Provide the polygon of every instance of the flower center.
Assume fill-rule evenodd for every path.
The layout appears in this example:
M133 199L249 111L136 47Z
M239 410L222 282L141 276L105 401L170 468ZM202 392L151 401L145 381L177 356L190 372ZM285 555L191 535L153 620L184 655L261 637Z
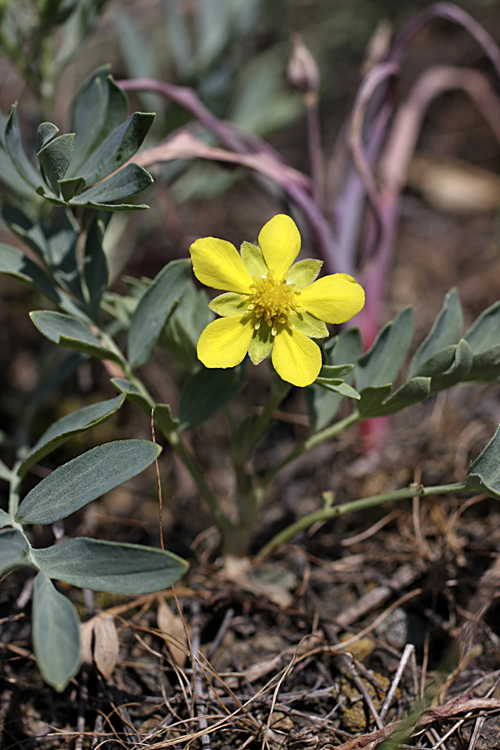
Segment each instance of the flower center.
M274 279L273 271L269 271L266 277L254 277L254 282L251 286L252 292L249 297L248 312L253 314L256 320L255 325L256 331L259 327L263 318L271 328L273 336L277 333L276 324L283 324L288 322L288 318L296 314L296 297L295 284L287 284L286 277L279 281Z

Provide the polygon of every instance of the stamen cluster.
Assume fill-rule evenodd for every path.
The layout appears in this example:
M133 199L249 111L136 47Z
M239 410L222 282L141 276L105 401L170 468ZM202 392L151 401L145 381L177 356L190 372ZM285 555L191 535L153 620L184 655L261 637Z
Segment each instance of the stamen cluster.
M269 271L266 277L253 276L253 282L250 287L253 293L249 296L248 311L252 313L255 318L254 329L258 330L263 318L271 328L272 335L276 336L277 331L276 325L287 323L290 316L296 315L297 310L296 299L297 293L295 289L296 285L287 283L286 277L280 280L274 278L273 271ZM289 326L293 329L293 323Z

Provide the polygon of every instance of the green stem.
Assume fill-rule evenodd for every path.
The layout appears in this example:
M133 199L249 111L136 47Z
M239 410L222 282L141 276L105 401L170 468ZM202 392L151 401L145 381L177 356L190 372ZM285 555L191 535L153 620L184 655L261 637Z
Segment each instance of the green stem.
M398 500L412 497L444 494L466 490L466 481L452 484L427 487L419 486L412 486L391 492L360 499L335 506L324 507L305 516L289 526L275 536L261 549L256 558L256 562L259 563L266 559L275 548L291 540L296 534L309 528L314 524L352 512Z
M221 509L215 496L210 489L191 455L186 448L176 429L159 428L173 450L189 472L199 491L206 501L223 535L229 534L231 526L228 519ZM157 404L144 385L134 372L129 363L110 335L105 330L100 329L99 333L110 349L120 357L120 363L127 379L139 389L152 411L156 409Z
M215 496L210 489L191 455L186 448L177 431L173 430L169 431L162 430L162 433L168 441L171 447L189 472L199 491L206 501L224 537L230 534L231 526L229 520L220 507Z
M298 457L309 450L328 440L355 424L363 420L355 410L347 417L341 420L319 432L314 434L298 446L286 456L263 477L258 489L261 496L265 489L281 470Z
M11 471L12 477L10 481L9 494L9 499L8 512L12 519L15 517L20 503L20 487L22 478L19 474L19 469L22 463L22 460L18 460L14 465Z
M272 418L274 412L286 397L291 389L291 385L282 381L277 382L273 380L272 387L269 399L261 415L256 419L246 444L247 455L262 435L268 426Z

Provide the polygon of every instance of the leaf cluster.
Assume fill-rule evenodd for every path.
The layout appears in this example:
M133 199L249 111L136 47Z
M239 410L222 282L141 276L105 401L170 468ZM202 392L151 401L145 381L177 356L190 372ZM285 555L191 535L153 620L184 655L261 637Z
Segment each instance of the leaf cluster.
M327 384L321 376L305 393L313 432L321 430L334 419L346 394L356 399L356 409L361 420L391 415L414 404L424 401L431 395L452 386L474 382L484 383L500 381L500 345L497 340L500 327L500 302L495 303L482 313L462 337L463 313L457 292L453 288L446 296L441 310L429 334L417 349L410 362L403 383L395 388L394 383L400 376L411 347L414 327L413 309L407 308L382 328L370 349L363 354L361 337L357 329L348 329L324 346L326 366L337 366L344 362L352 363L348 383L355 386L354 394L330 393L325 391Z

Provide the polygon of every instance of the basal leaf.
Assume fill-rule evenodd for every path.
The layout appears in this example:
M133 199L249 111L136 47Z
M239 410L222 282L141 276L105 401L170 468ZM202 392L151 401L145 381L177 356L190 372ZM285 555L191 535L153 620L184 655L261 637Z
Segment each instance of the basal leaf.
M153 281L141 299L133 316L128 337L128 358L131 365L134 369L142 365L151 358L161 332L177 301L181 298L191 272L191 265L189 259L180 259L167 264L159 273Z
M16 529L9 528L0 531L0 577L5 575L12 570L30 565L31 562L29 554L30 549L28 544L21 532ZM11 518L6 514L7 518Z
M123 594L141 594L164 590L177 582L189 567L184 560L172 553L154 548L126 543L118 543L85 538L74 538L54 546L34 551L35 561L48 577L62 580L73 585L94 590Z
M442 308L430 332L417 350L413 358L409 368L408 379L418 375L423 375L422 367L429 359L448 346L456 344L459 337L463 322L463 316L460 301L456 289L452 289L446 294Z
M35 311L29 314L36 328L52 342L75 350L93 357L120 362L120 356L105 347L98 337L92 333L89 327L82 321L68 315L51 311Z
M125 400L125 393L114 398L87 406L61 418L51 425L28 453L19 470L20 474L24 475L28 468L39 461L73 436L94 427L110 418L122 405Z
M34 651L41 674L45 681L58 691L62 691L80 668L80 622L76 609L67 597L58 592L45 573L39 572L35 579L33 595L32 626Z
M151 442L139 440L125 440L107 443L88 451L58 468L46 477L28 493L20 505L15 519L23 523L47 525L64 518L143 471L156 459L161 451L159 446Z
M407 308L398 314L394 321L387 324L383 327L372 346L358 361L355 372L356 388L360 393L367 387L375 388L393 383L402 367L408 353L412 341L414 323L413 312L412 308Z

